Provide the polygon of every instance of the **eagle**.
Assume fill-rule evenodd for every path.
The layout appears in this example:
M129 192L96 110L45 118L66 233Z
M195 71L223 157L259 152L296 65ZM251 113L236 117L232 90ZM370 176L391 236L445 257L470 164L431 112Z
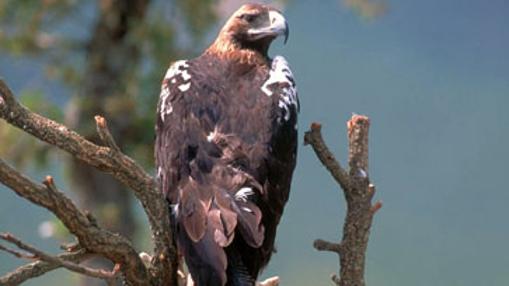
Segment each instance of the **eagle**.
M178 251L184 258L195 285L201 286L230 285L254 285L258 275L267 264L273 252L277 227L288 199L293 172L296 164L297 144L297 119L299 105L294 77L286 60L282 56L268 57L268 50L273 40L284 35L286 44L289 32L287 22L281 12L270 6L261 4L246 4L236 11L227 21L212 44L199 56L190 60L180 60L171 64L163 80L157 110L155 154L158 181L171 209L171 222Z

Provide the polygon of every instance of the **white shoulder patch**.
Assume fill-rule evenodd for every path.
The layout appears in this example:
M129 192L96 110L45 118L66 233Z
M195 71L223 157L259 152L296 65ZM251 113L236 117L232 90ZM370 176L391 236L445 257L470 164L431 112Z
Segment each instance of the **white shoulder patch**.
M234 196L236 200L247 202L247 200L249 196L254 194L254 191L249 187L243 187L236 192Z
M287 121L290 119L290 107L295 107L298 111L297 89L294 80L294 78L288 63L284 57L280 56L276 56L272 61L271 68L268 78L260 89L268 96L272 96L274 92L271 90L271 86L274 84L284 83L285 85L282 90L279 100L278 106L285 110L284 116L284 120Z
M179 60L172 64L168 69L166 73L161 87L159 111L162 121L165 121L165 116L170 114L173 110L173 106L168 101L170 94L170 84L174 84L177 82L177 78L179 75L183 82L178 87L181 92L185 92L190 88L191 84L190 80L191 76L187 69L189 66L186 60Z

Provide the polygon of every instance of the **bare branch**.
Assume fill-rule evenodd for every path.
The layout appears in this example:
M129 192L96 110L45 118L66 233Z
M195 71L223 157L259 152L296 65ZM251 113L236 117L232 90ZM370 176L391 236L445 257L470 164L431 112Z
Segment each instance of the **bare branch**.
M318 240L315 240L313 245L315 249L316 249L319 251L327 251L334 252L340 255L342 251L342 247L341 244L327 241L320 239L316 239Z
M319 124L313 123L305 135L305 143L312 145L313 149L322 163L330 172L342 188L347 202L347 212L345 221L343 225L343 237L339 243L330 242L322 240L315 240L314 246L317 250L334 252L339 255L340 263L340 275L332 274L331 279L338 286L365 286L364 274L366 250L373 216L383 204L379 201L372 205L371 201L375 193L375 186L369 182L368 169L368 134L370 122L366 116L354 115L347 123L349 144L349 173L342 169L326 146L321 135Z
M350 176L356 176L367 177L368 163L368 134L370 122L368 117L354 114L351 119L347 123L349 143L349 156Z
M112 261L122 264L125 276L129 284L136 285L148 285L148 276L143 263L130 243L127 239L119 235L111 233L98 227L89 221L86 215L77 208L72 201L55 187L52 177L48 176L44 181L44 185L36 184L7 165L4 161L0 159L0 182L9 187L19 195L27 199L33 203L46 208L55 214L72 233L76 235L81 245L92 252L101 254Z
M379 210L381 209L382 205L383 205L381 201L377 201L376 203L371 206L370 211L374 214Z
M110 148L114 151L116 152L120 152L120 149L116 143L108 128L106 119L102 116L96 115L95 118L96 123L97 131L101 139L106 146Z
M320 160L323 165L327 168L333 177L340 185L343 189L348 188L349 184L349 180L347 172L343 169L332 153L326 145L321 134L321 125L318 123L311 123L310 130L305 132L304 141L304 145L311 145L317 156Z
M24 250L30 253L35 257L41 260L54 264L58 266L63 267L74 272L89 276L106 280L112 280L116 279L118 275L118 271L108 271L100 269L94 269L76 264L76 263L48 254L28 244L23 242L11 234L7 233L0 233L0 239L7 241L14 244L19 248Z
M52 271L61 267L61 266L57 264L39 260L19 267L13 271L8 273L0 278L0 285L11 286L18 285L30 279L43 275L48 272ZM80 251L72 253L64 253L56 256L60 259L73 262L75 263L79 263L91 257L93 255L88 253L84 250L80 250Z
M99 133L109 147L98 146L63 125L32 112L18 103L4 81L0 79L0 103L0 118L41 140L62 149L83 162L111 175L133 190L135 195L142 205L147 215L153 236L154 246L154 255L163 259L153 259L150 271L154 278L164 282L155 284L176 283L176 272L178 260L170 229L169 212L163 194L159 191L154 179L129 157L120 152L114 150L113 139L108 139L107 127L99 122ZM138 257L137 260L142 264Z
M34 259L38 257L33 256L35 255L20 252L9 248L2 245L0 245L0 250L11 254L18 258L27 259Z

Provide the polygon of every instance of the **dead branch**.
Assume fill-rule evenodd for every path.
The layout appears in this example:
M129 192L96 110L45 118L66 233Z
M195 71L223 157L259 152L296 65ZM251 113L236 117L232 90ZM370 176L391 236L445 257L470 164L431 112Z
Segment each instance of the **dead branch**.
M19 248L30 253L33 256L30 258L38 258L39 260L54 264L60 267L63 267L74 272L78 273L92 277L99 278L104 280L109 281L117 279L118 275L118 268L111 271L107 271L100 269L94 269L84 266L75 263L61 258L57 256L50 255L22 241L9 233L0 233L0 239L7 241L15 245Z
M74 235L78 238L80 245L90 251L104 256L115 263L119 263L127 283L131 285L176 285L176 271L177 267L176 250L172 240L169 218L169 212L164 197L159 191L154 179L130 158L122 153L114 141L107 127L106 121L101 117L96 118L97 127L100 136L107 147L98 146L63 125L30 111L16 101L15 97L5 83L0 78L0 117L10 124L17 127L39 139L66 151L79 160L111 175L133 190L135 195L141 203L148 217L151 228L154 245L154 256L148 271L128 240L120 235L114 234L102 229L86 214L77 208L72 201L62 193L58 191L51 177L46 178L44 186L33 182L7 165L4 161L0 160L0 181L21 196L35 204L46 208L55 214Z
M111 149L116 152L120 152L120 148L117 145L107 125L107 123L104 117L97 115L96 114L95 118L97 129L99 136L104 144Z
M148 274L143 263L139 258L137 253L129 241L125 238L121 236L100 228L89 221L86 215L74 205L74 203L61 192L57 190L52 178L49 175L45 180L43 185L36 184L13 169L0 159L0 181L19 195L25 198L35 204L46 208L55 214L69 230L73 234L78 238L80 244L89 251L95 253L100 254L116 263L120 263L125 271L125 277L129 284L134 285L147 285L148 278Z
M55 263L39 260L35 261L19 267L13 271L6 274L0 278L0 285L11 286L18 285L30 279L43 275L48 272L52 271L61 267L61 265ZM60 259L72 262L77 263L84 261L93 256L92 254L88 253L84 250L81 250L76 252L59 254L60 255L55 256Z
M29 254L17 251L18 250L11 249L2 245L0 245L0 251L3 251L8 253L18 258L27 259L36 259L37 257L32 254Z
M348 174L341 166L334 156L329 150L325 143L321 134L321 125L318 123L312 123L309 131L306 132L304 139L304 144L306 145L311 144L317 156L321 162L327 169L338 183L344 189L349 187L349 179Z
M305 145L311 145L317 156L342 188L347 204L347 212L343 228L343 236L339 244L319 239L314 241L314 247L321 251L330 251L338 254L340 259L340 275L332 274L331 279L336 285L345 286L365 286L364 273L366 252L373 216L382 206L381 202L371 203L375 190L374 184L370 184L368 172L368 141L369 121L368 117L354 114L347 124L349 143L349 172L343 169L326 146L321 133L321 125L314 122L304 136Z

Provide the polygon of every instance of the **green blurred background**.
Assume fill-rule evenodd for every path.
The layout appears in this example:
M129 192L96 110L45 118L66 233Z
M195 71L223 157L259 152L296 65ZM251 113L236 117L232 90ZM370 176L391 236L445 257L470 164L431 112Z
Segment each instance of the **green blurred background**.
M274 43L271 54L283 54L290 63L297 81L301 103L300 136L313 121L321 122L327 142L344 163L347 156L346 123L352 112L369 115L372 121L370 137L370 175L384 204L374 221L367 257L367 284L383 286L404 285L509 285L509 228L507 210L509 195L506 180L509 137L509 3L505 0L439 0L417 1L393 0L291 0L278 2L290 24L290 39L285 47L280 40ZM160 81L170 60L196 56L212 41L225 18L244 1L229 0L215 1L150 1L140 8L124 7L128 23L112 33L100 33L101 22L115 26L106 15L119 12L114 1L87 1L65 0L24 1L4 0L0 2L0 74L25 104L49 117L63 121L93 138L93 114L100 113L111 121L124 150L150 169L152 165L153 120ZM338 239L345 210L344 201L338 188L308 147L301 146L291 196L278 232L277 253L262 276L280 275L283 285L332 285L328 276L338 268L337 256L327 253L318 253L311 246L315 238ZM146 221L137 203L111 182L86 170L65 156L0 122L0 155L38 180L48 174L54 174L60 187L98 215L102 224L132 236L140 249L149 249ZM60 242L72 240L48 212L21 199L5 188L0 187L0 231L9 231L42 248L56 253ZM75 285L79 277L61 270L30 281L25 285ZM0 252L0 275L24 262ZM104 195L117 187L116 195Z

